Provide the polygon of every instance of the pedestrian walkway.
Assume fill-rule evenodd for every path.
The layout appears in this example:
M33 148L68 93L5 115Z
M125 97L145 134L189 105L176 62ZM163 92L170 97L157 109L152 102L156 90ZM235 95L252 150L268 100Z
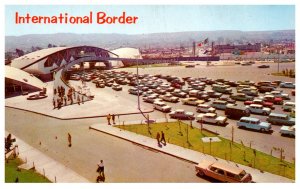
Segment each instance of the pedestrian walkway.
M171 144L167 144L166 146L158 146L156 139L151 138L131 132L120 129L112 126L108 126L107 124L92 124L90 128L122 139L150 148L153 150L156 150L162 153L170 155L196 164L203 160L217 160L221 162L226 162L234 165L244 169L252 175L254 182L261 183L292 183L296 181L284 177L265 172L263 173L256 169L228 161L221 159L205 154L175 145ZM126 122L126 124L139 124L142 122ZM156 120L156 122L165 121L165 119L160 120ZM190 170L193 171L195 170Z
M72 170L51 158L47 156L38 150L24 142L24 141L20 139L15 136L12 136L12 138L16 138L16 143L18 146L19 158L23 160L26 163L21 166L22 167L35 167L35 170L42 175L45 175L51 182L64 183L85 183L89 182L89 181ZM8 135L8 132L6 132L6 135Z

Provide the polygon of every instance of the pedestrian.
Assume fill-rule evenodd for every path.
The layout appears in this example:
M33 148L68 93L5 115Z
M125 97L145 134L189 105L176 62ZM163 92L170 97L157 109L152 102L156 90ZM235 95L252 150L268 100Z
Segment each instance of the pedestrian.
M54 108L53 109L57 108L56 107L56 103L54 97L53 99L53 104Z
M79 106L80 104L80 97L81 96L77 95L77 102Z
M157 134L156 138L159 146L160 146L160 133L158 131Z
M99 164L98 162L98 167L97 172L99 172L99 176L100 175L104 177L104 165L103 160L100 160Z
M72 138L69 132L68 135L68 141L69 145L67 146L71 147L72 145Z
M165 135L163 131L161 131L161 138L160 142L164 141L164 143L162 144L166 145Z
M112 114L112 119L114 125L115 123L115 114Z
M107 116L108 125L111 125L110 121L111 117L111 115L109 113Z
M64 98L65 106L67 106L67 99L64 95Z
M82 104L84 104L84 96L82 94Z

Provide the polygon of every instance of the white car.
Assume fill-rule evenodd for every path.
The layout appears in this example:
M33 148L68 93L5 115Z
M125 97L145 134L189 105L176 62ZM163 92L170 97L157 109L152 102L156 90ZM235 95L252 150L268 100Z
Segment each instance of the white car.
M282 84L281 82L279 86L282 88L293 88L294 89L295 88L295 84L291 82L282 82Z
M171 111L171 107L167 105L163 102L159 101L156 101L153 103L154 109L164 112L170 112Z
M283 110L286 111L292 111L292 109L295 109L295 103L293 102L285 102L282 107Z
M175 97L170 94L168 94L159 96L162 100L169 102L171 102L175 103L179 101L179 98L177 97Z
M150 103L154 103L156 101L161 101L161 100L159 97L158 99L156 95L151 95L146 97L145 98L144 96L143 101Z
M285 135L294 136L295 138L295 126L282 126L280 130L281 135Z
M249 109L251 113L256 114L269 115L271 113L271 109L269 108L263 107L263 105L257 104L252 104L248 106L245 107Z
M199 114L196 118L197 121L202 121L204 123L209 123L219 125L225 125L227 120L227 117L221 116L217 116L217 114L213 113L206 113L204 114Z
M191 97L192 98L188 98L182 99L182 103L185 105L192 105L196 106L200 104L202 104L206 101L202 100L198 100L197 98Z
M210 106L206 104L201 104L197 106L196 111L202 113L213 113L217 110L215 108Z
M266 92L265 95L272 95L276 97L279 97L285 100L289 100L290 99L289 94L283 93L281 92L283 91L273 91L271 92Z

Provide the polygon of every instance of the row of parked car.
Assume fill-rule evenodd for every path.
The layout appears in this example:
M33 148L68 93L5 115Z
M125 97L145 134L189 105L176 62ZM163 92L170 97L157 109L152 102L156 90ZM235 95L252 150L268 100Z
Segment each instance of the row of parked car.
M126 72L107 71L103 72L98 71L94 73L90 73L89 77L97 87L110 86L115 90L122 90L122 85L134 86L127 91L131 94L143 96L144 102L152 103L155 109L169 114L171 118L196 120L205 123L220 125L226 125L227 118L239 120L238 124L245 124L245 120L250 119L248 126L237 126L263 131L269 131L270 127L265 125L271 124L276 124L293 125L293 117L289 122L289 116L282 114L274 114L282 119L277 120L268 119L269 124L261 123L248 116L252 114L259 114L271 117L273 116L272 110L275 109L274 104L279 105L283 105L283 110L290 111L295 108L295 103L283 101L290 99L289 95L276 90L277 87L284 87L293 88L290 84L279 81L270 82L266 81L262 82L242 81L237 82L233 81L227 81L223 79L218 79L214 80L206 78L190 78L192 77L181 78L173 76L166 76L158 74L154 76L148 74L138 75ZM162 101L174 103L181 102L186 105L191 105L196 106L196 111L200 113L196 118L193 113L182 110L172 111L172 108ZM225 116L218 116L215 109L225 110ZM243 101L245 106L237 106L235 101ZM238 93L233 94L232 87L235 87ZM211 85L212 90L204 90L209 85ZM204 104L212 99L214 99L210 105ZM259 93L265 93L264 95L258 96Z

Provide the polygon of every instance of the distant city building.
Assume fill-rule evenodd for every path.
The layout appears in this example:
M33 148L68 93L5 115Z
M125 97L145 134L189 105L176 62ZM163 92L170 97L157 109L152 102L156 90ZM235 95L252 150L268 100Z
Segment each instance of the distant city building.
M261 52L261 43L255 43L254 45L250 44L244 45L229 45L231 44L223 45L214 45L213 50L213 54L230 53L239 53L241 54L247 52Z

